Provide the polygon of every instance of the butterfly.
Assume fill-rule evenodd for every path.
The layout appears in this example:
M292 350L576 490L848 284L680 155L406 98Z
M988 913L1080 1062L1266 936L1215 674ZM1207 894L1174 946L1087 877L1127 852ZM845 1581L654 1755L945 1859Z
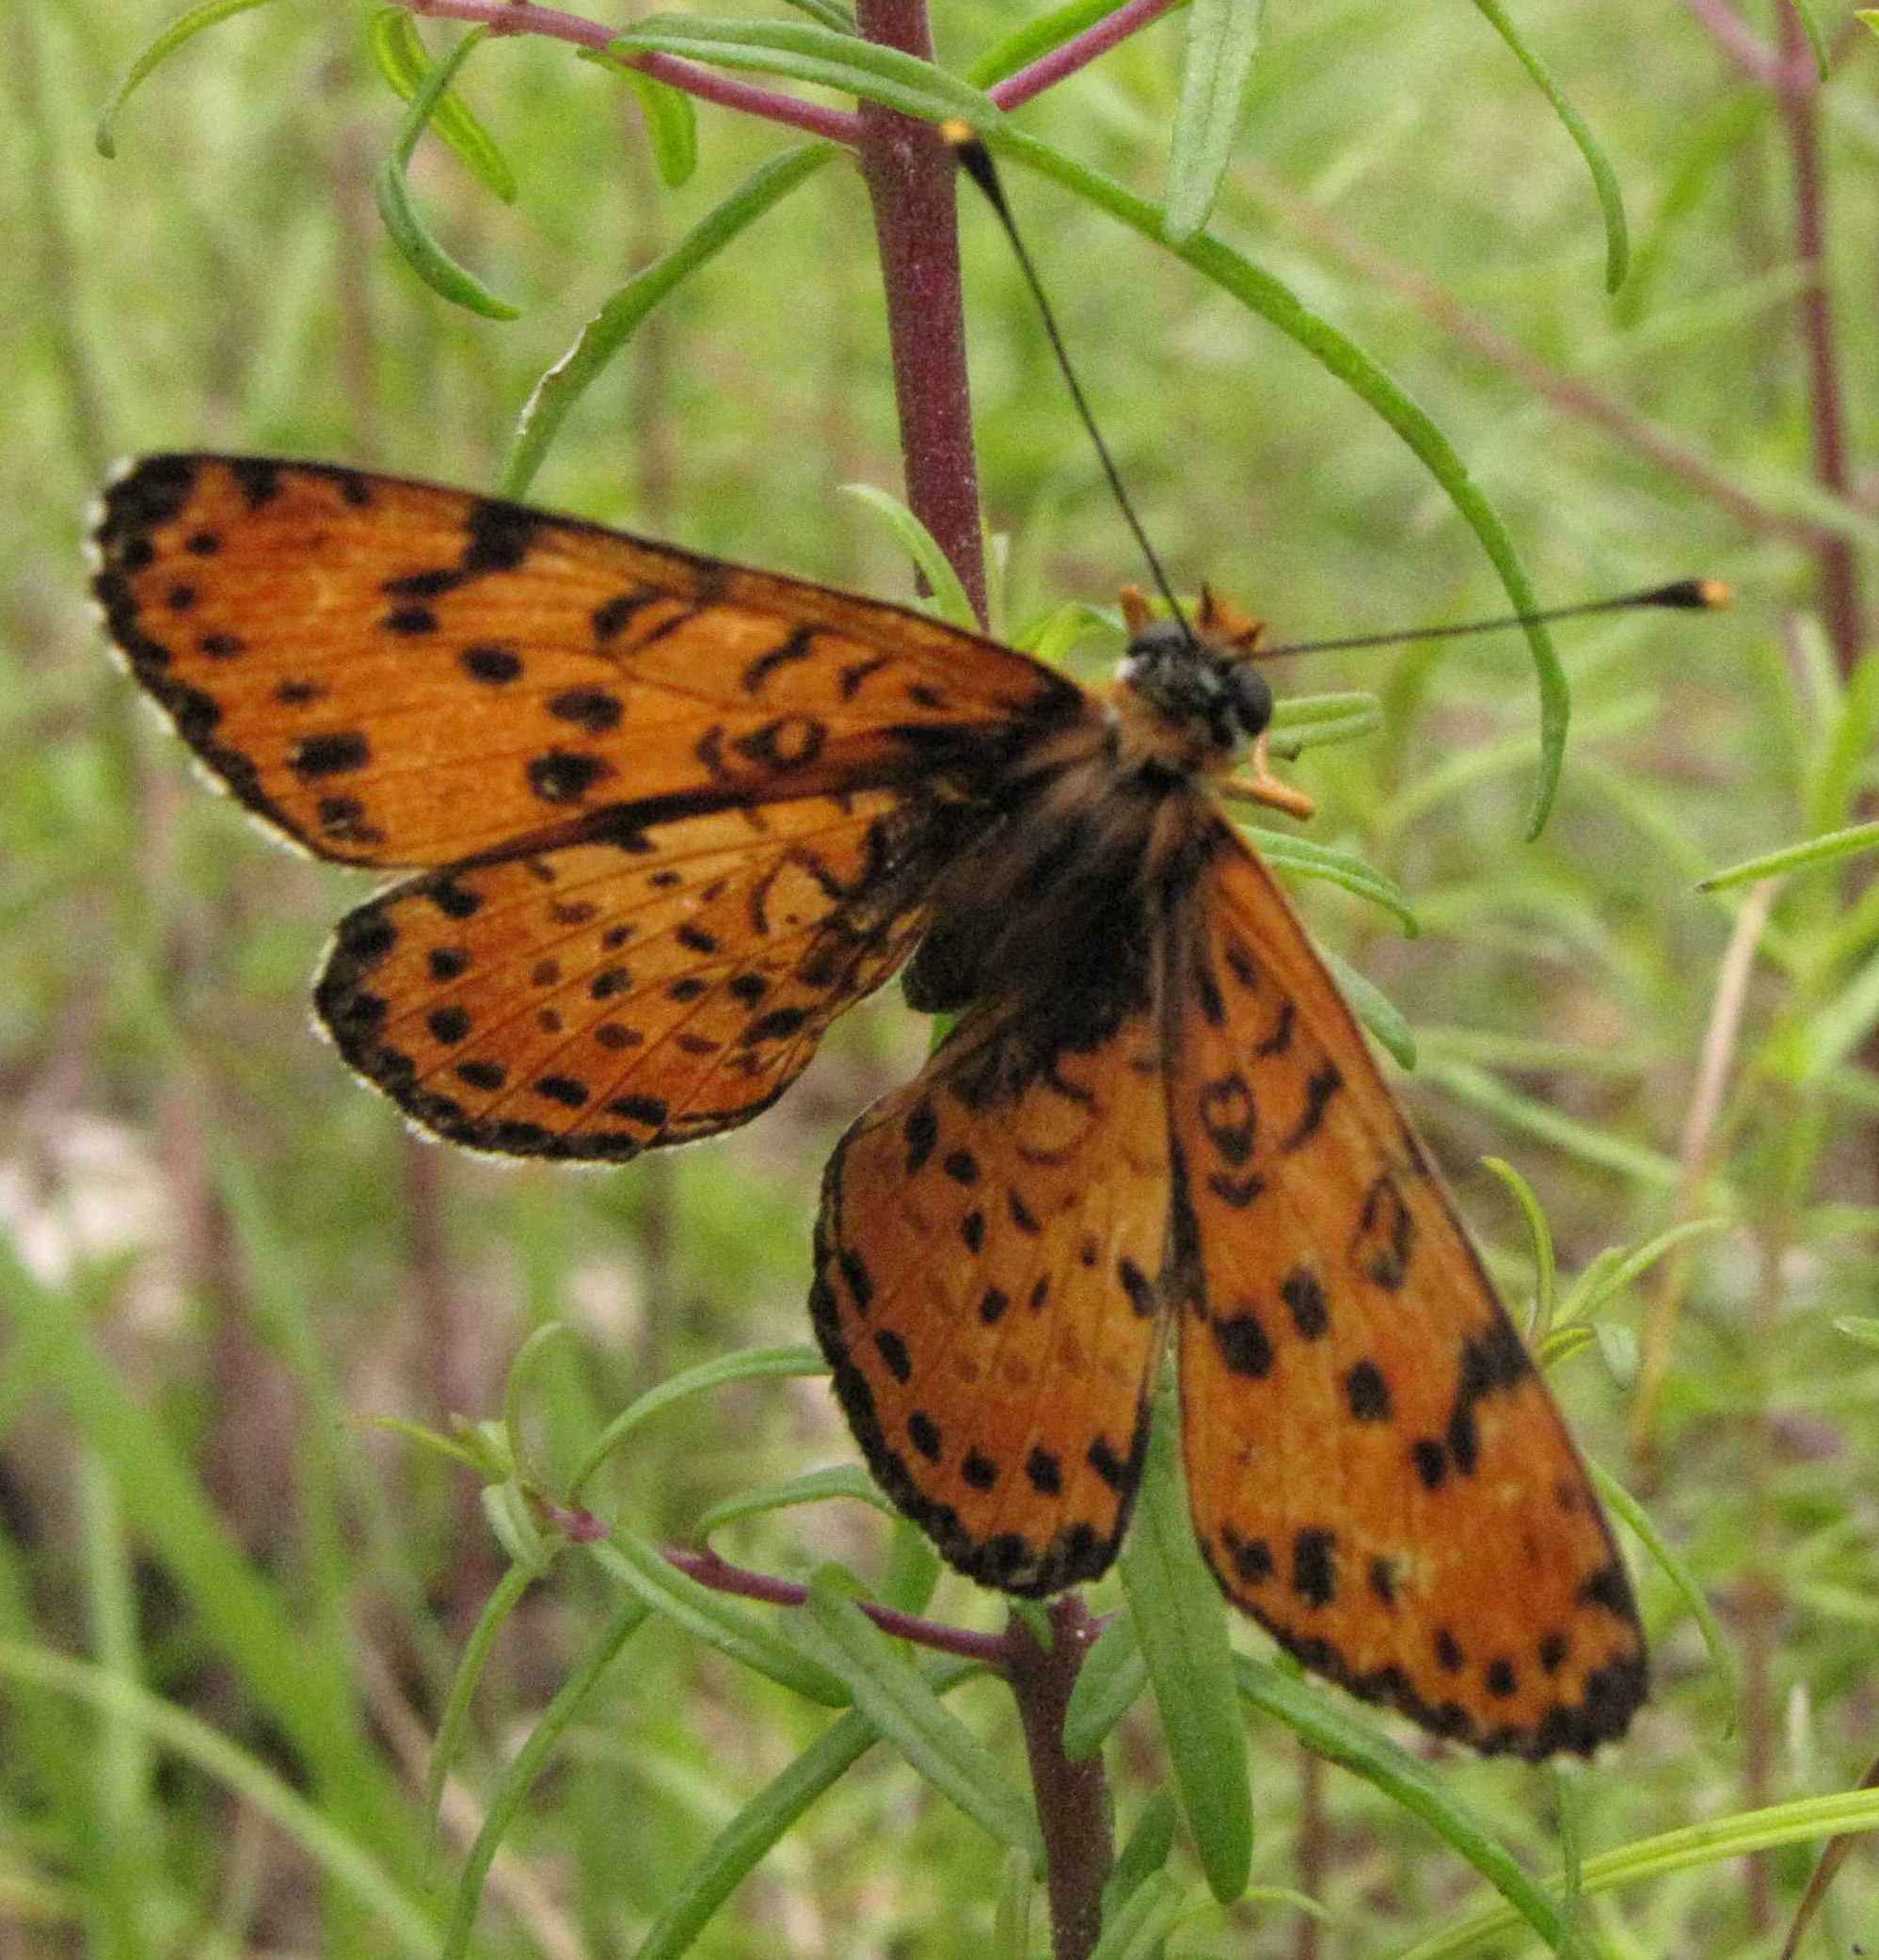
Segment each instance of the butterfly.
M747 1122L789 1087L836 1015L900 972L913 1007L958 1018L915 1079L868 1108L839 1140L823 1177L810 1309L841 1406L877 1480L956 1568L992 1587L1036 1597L1100 1576L1120 1546L1144 1460L1150 1382L1173 1344L1194 1534L1222 1590L1309 1667L1483 1752L1584 1752L1623 1732L1647 1686L1643 1639L1629 1583L1581 1458L1420 1145L1282 891L1220 808L1220 794L1309 812L1264 763L1270 705L1251 621L1209 597L1189 630L1124 595L1132 639L1113 687L1092 692L1016 650L915 612L463 491L336 467L197 454L145 458L108 487L96 531L95 595L128 666L216 779L279 835L329 861L411 873L344 917L315 985L316 1013L347 1062L431 1134L483 1152L615 1162Z

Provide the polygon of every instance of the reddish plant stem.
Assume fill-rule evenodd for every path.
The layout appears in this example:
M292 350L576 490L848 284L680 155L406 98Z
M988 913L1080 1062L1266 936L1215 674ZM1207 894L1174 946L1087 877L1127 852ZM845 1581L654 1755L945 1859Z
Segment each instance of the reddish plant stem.
M925 1619L863 1600L860 1608L884 1631L925 1648L979 1661L996 1671L1005 1672L1012 1649L1006 1636L982 1633ZM779 1605L801 1606L807 1601L808 1589L804 1586L733 1565L708 1548L696 1550L667 1546L662 1554L675 1568L712 1589Z
M1798 302L1808 373L1808 403L1815 480L1837 498L1850 497L1839 360L1826 266L1826 189L1820 151L1819 78L1811 65L1805 34L1791 4L1779 8L1783 73L1775 92L1788 141L1793 181L1796 258L1807 276ZM1827 535L1816 547L1823 611L1842 676L1849 676L1864 650L1865 632L1857 566L1852 541L1841 535Z
M1073 72L1089 64L1175 6L1178 0L1130 0L1127 5L986 91L1001 107L1009 109L1027 102Z
M950 151L935 129L873 104L861 105L859 154L872 206L881 260L908 502L957 571L981 624L988 618L976 461L972 438L953 166ZM923 0L860 0L856 20L866 39L930 60L933 55Z
M1101 1931L1102 1890L1115 1861L1112 1806L1101 1753L1073 1762L1063 1752L1063 1722L1072 1690L1098 1628L1077 1594L1059 1597L1049 1609L1054 1642L1048 1651L1040 1647L1024 1620L1013 1615L1006 1637L1009 1678L1019 1711L1043 1840L1055 1960L1086 1960Z

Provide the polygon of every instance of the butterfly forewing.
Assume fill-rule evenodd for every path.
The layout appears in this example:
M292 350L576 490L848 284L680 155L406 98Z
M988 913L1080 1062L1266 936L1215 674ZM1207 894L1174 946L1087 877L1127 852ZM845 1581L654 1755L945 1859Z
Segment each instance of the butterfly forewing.
M1160 1337L1157 1285L1166 1240L1168 1171L1158 1017L1145 1002L1091 1048L1064 1049L1047 1010L967 1020L912 1084L869 1109L841 1140L825 1175L812 1308L844 1408L879 1480L958 1568L1005 1590L1042 1594L1102 1572L1114 1556L1140 1474L1149 1369Z
M804 1067L832 1018L887 978L911 948L924 920L919 858L947 835L945 818L915 792L879 790L717 811L429 875L396 888L347 916L316 990L317 1010L349 1061L426 1126L470 1148L624 1161L650 1145L689 1140L744 1122L771 1104Z
M1169 950L1175 998L1169 1088L1185 1246L1175 1284L1186 1472L1200 1542L1224 1589L1307 1663L1479 1748L1537 1756L1591 1746L1622 1731L1645 1690L1643 1642L1629 1587L1585 1473L1550 1395L1458 1225L1442 1187L1390 1096L1362 1039L1269 874L1223 823L1211 868Z
M108 489L95 539L102 563L94 584L118 646L200 757L250 809L319 855L372 866L438 866L557 832L571 821L622 803L714 804L851 787L950 762L983 762L1016 717L1075 712L1078 692L1025 657L909 611L706 559L517 504L361 471L256 459L167 454L145 459Z

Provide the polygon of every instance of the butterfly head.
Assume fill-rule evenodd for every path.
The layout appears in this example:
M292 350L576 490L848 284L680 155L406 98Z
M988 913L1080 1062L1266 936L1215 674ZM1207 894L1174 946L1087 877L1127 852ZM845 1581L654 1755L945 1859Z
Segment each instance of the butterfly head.
M1181 620L1154 618L1140 591L1129 586L1121 597L1130 638L1118 677L1164 720L1186 731L1203 733L1209 745L1224 756L1233 756L1266 731L1273 714L1273 696L1264 677L1252 663L1262 627L1205 589L1191 629Z

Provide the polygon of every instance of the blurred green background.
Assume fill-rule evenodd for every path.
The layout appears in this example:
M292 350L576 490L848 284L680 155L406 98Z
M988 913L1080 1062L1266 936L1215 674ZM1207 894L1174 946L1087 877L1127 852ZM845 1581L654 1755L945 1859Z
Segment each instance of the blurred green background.
M490 484L522 403L581 323L638 266L792 138L702 109L700 169L661 189L629 93L565 49L521 36L479 52L463 89L521 180L512 208L433 142L413 186L454 252L525 310L512 324L456 312L419 285L383 238L370 193L402 112L364 52L365 8L264 8L193 42L132 101L105 162L90 129L163 8L37 0L0 23L0 1955L326 1954L424 1951L421 1799L427 1739L455 1655L503 1566L470 1478L374 1417L498 1413L511 1358L551 1320L578 1337L547 1360L530 1390L529 1434L565 1473L599 1424L669 1370L748 1344L804 1339L809 1228L821 1160L853 1111L918 1065L929 1028L893 995L844 1020L786 1103L750 1130L622 1171L501 1169L416 1143L309 1031L307 985L321 945L366 887L271 848L227 801L199 794L177 744L107 659L83 601L82 512L117 455L153 447L214 447L323 457ZM1559 1786L1526 1767L1444 1759L1443 1774L1537 1870L1568 1792L1588 1851L1855 1785L1879 1748L1879 911L1857 859L1800 873L1771 896L1696 889L1705 872L1870 816L1879 670L1865 657L1861 578L1877 532L1871 241L1879 233L1879 47L1849 16L1816 8L1834 78L1818 88L1795 16L1752 6L1741 26L1787 52L1786 100L1731 60L1703 7L1522 8L1521 22L1613 159L1633 227L1632 270L1615 300L1585 165L1505 44L1464 6L1319 0L1276 9L1214 229L1377 358L1437 419L1554 603L1696 572L1729 579L1730 613L1646 614L1561 629L1575 737L1556 815L1537 843L1521 838L1536 755L1535 694L1518 635L1383 654L1325 655L1281 688L1379 694L1382 730L1293 772L1322 801L1311 835L1361 853L1407 890L1422 936L1324 884L1304 888L1320 938L1381 987L1415 1030L1406 1093L1522 1318L1534 1291L1529 1235L1486 1154L1513 1161L1545 1206L1567 1275L1695 1218L1715 1219L1599 1311L1600 1338L1554 1383L1590 1453L1620 1475L1721 1617L1738 1694L1664 1576L1634 1556L1656 1656L1656 1694L1621 1751ZM1013 173L1010 191L1151 534L1180 584L1211 580L1290 638L1463 617L1505 597L1446 497L1380 419L1292 345L1189 271L1040 180ZM893 536L837 486L901 489L867 202L845 165L822 171L653 318L565 427L536 483L538 501L727 556L897 598L911 591ZM823 1713L655 1626L610 1674L514 1826L471 1950L489 1956L629 1954L666 1903L687 1860L828 1721ZM884 1751L842 1783L735 1896L697 1949L712 1955L981 1955L995 1891L983 1839ZM1011 629L1141 576L1006 248L984 212L964 210L973 384L988 519ZM1255 1726L1258 1880L1311 1892L1319 1926L1283 1900L1198 1920L1177 1952L1368 1956L1407 1950L1478 1903L1479 1881L1427 1832L1363 1785L1310 1767L1276 1728ZM852 1458L825 1385L814 1378L745 1384L636 1436L596 1507L680 1538L709 1504L793 1471ZM1612 1954L1774 1954L1818 1844L1697 1866L1588 1902ZM612 1608L593 1570L566 1561L519 1609L479 1690L469 1752L446 1805L447 1872L501 1766ZM1024 111L1021 127L1158 197L1182 37L1167 21ZM881 1522L856 1506L791 1511L723 1538L727 1554L800 1577L822 1558L878 1574ZM1838 1953L1879 1917L1879 1874L1856 1851L1810 1937ZM1013 24L1010 8L934 0L940 59L960 67ZM1141 1710L1111 1748L1124 1826L1163 1775ZM1016 1772L1010 1702L995 1687L955 1703ZM933 1611L995 1627L1001 1609L948 1577ZM388 1891L345 1878L342 1850L369 1856ZM134 1713L140 1694L186 1726L157 1733Z

